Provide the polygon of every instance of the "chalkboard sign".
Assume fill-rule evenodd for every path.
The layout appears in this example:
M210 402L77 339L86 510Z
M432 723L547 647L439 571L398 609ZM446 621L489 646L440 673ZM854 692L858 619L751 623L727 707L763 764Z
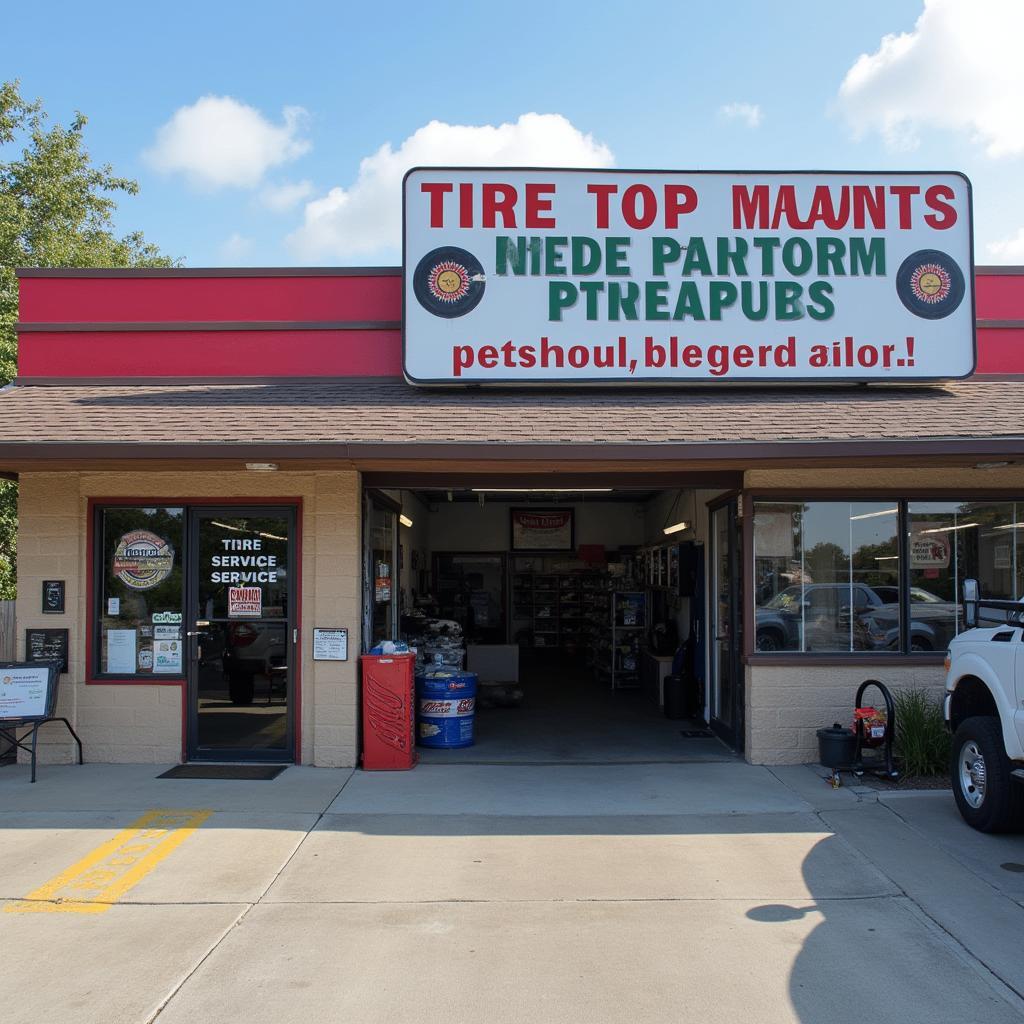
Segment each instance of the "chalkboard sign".
M26 640L25 649L27 662L54 661L61 663L61 673L68 673L69 641L69 629L30 628L25 630Z
M42 612L48 614L60 614L65 612L65 580L47 580L42 582Z
M55 711L59 678L57 662L35 664L0 662L0 726L4 722L44 721L52 717Z

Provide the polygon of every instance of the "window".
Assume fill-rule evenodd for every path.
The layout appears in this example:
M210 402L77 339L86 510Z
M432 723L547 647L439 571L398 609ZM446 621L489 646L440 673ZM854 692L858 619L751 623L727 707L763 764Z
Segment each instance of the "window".
M92 674L99 677L180 677L183 673L182 634L184 576L181 556L184 534L184 509L180 507L104 507L96 510L94 591L96 602Z
M977 578L983 596L1014 601L1022 594L1018 572L1018 545L1024 541L1024 533L1017 519L1017 502L973 502L939 501L908 503L911 601L914 617L911 640L914 650L944 650L950 639L963 628L962 583L967 578Z
M901 643L899 590L898 509L892 501L862 502L755 502L754 510L755 608L755 648L762 653L791 651L824 653L898 651Z
M955 500L931 501L882 500L871 502L755 501L754 506L754 556L756 641L757 651L914 653L941 652L963 626L962 585L966 578L977 578L984 596L1017 601L1024 593L1024 502ZM900 517L905 521L905 534L900 538Z

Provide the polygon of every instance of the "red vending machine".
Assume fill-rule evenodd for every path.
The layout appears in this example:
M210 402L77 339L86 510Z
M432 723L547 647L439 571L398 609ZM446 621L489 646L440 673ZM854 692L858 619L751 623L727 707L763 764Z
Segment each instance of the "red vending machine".
M409 770L416 764L415 735L414 654L394 654L390 655L365 655L361 656L362 672L363 737L362 767L367 770Z

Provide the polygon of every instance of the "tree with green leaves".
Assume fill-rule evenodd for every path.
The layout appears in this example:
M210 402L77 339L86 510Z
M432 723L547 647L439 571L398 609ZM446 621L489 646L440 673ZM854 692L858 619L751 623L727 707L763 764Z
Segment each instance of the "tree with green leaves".
M40 101L23 99L18 81L0 83L0 384L8 384L16 374L18 291L15 267L159 267L176 265L137 231L118 237L112 220L119 195L136 195L138 182L115 175L110 165L94 165L84 143L85 116L78 113L68 126L50 124ZM14 598L16 574L17 489L14 483L0 482L0 599Z

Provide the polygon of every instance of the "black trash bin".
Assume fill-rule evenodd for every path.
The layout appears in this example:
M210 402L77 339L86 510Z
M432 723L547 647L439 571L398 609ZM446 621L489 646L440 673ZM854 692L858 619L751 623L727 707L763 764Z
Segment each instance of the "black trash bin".
M854 761L856 753L856 735L853 730L844 727L838 723L834 723L831 727L819 729L816 734L818 739L819 749L819 761L823 766L834 769L851 767Z
M664 681L664 711L666 718L673 720L679 720L687 717L687 690L685 677L680 675L668 675Z

